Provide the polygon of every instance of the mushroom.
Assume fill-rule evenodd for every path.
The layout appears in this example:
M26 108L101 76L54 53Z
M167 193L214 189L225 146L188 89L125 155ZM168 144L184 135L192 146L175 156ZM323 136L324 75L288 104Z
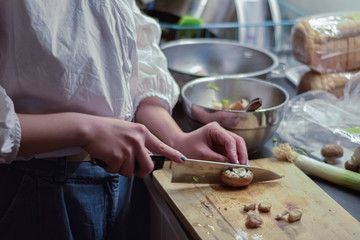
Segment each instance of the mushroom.
M301 209L294 209L290 211L289 210L288 220L289 222L293 222L298 221L300 220L302 216L302 212Z
M243 211L249 211L257 209L256 208L256 204L254 203L247 203L249 204L245 204L243 209L245 210Z
M276 221L277 220L281 220L285 219L285 216L290 213L288 212L290 211L286 210L281 213L275 216Z
M344 165L346 169L352 171L357 172L358 170L359 169L360 169L359 167L351 162L351 160L347 160L349 161L346 161Z
M258 210L262 212L269 212L271 208L271 204L266 202L260 202L258 205Z
M225 184L229 186L236 187L240 187L249 185L253 179L253 174L251 170L245 168L239 167L240 168L235 168L226 170L221 172L220 177L221 181Z
M326 159L323 160L327 163L331 164L335 164L338 162L338 158L342 157L344 153L343 149L340 145L333 143L329 144L326 144L322 147L321 152L322 156Z
M263 224L263 222L261 218L258 214L254 213L248 213L245 225L248 228L256 228Z
M349 160L345 162L345 168L352 171L356 172L360 172L360 146L356 148L350 160Z

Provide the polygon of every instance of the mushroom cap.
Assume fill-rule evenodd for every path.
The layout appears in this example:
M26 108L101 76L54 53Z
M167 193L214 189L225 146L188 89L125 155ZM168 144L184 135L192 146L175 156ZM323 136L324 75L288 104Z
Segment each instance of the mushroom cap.
M344 153L343 149L340 145L333 143L329 144L326 144L322 147L321 152L321 154L325 157L342 157Z
M356 172L358 171L358 166L354 164L350 161L349 160L344 163L345 169Z
M249 185L253 179L254 175L253 175L252 171L245 168L239 167L240 168L235 168L226 170L221 172L220 177L221 181L225 184L232 187L241 187Z

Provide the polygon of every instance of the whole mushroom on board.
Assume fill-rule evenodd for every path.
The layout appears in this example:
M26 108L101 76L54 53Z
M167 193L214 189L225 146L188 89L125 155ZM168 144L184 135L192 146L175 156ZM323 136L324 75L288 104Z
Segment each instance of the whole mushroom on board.
M243 187L249 185L252 181L254 176L251 170L245 168L239 167L240 168L235 168L226 170L222 172L221 171L220 177L221 181L228 186L235 187Z
M322 156L326 159L323 160L327 163L331 164L335 164L338 162L338 158L340 158L342 157L344 153L343 149L340 145L333 143L329 143L331 144L326 144L322 147L321 152Z
M350 160L346 161L345 164L345 168L352 171L360 173L360 146L356 148Z

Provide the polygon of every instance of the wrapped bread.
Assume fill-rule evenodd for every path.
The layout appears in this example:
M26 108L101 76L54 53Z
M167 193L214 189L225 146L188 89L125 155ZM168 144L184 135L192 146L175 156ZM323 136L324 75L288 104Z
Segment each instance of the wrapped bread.
M359 71L346 72L332 73L324 73L322 74L313 70L311 70L304 73L300 79L300 81L297 90L299 94L312 90L323 90L329 92L333 94L337 97L341 97L344 93L344 89L345 85L351 77Z
M303 18L294 25L292 36L293 54L295 59L307 65L314 70L321 73L348 71L360 69L360 13L331 13L333 14L320 15L316 15Z

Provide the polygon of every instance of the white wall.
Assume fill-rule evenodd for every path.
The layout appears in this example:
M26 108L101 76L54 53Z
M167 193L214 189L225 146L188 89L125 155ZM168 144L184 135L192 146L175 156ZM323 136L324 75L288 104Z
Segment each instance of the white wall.
M329 12L338 11L359 11L360 13L360 1L358 0L284 0L282 1L290 4L301 11L307 15L312 14Z

